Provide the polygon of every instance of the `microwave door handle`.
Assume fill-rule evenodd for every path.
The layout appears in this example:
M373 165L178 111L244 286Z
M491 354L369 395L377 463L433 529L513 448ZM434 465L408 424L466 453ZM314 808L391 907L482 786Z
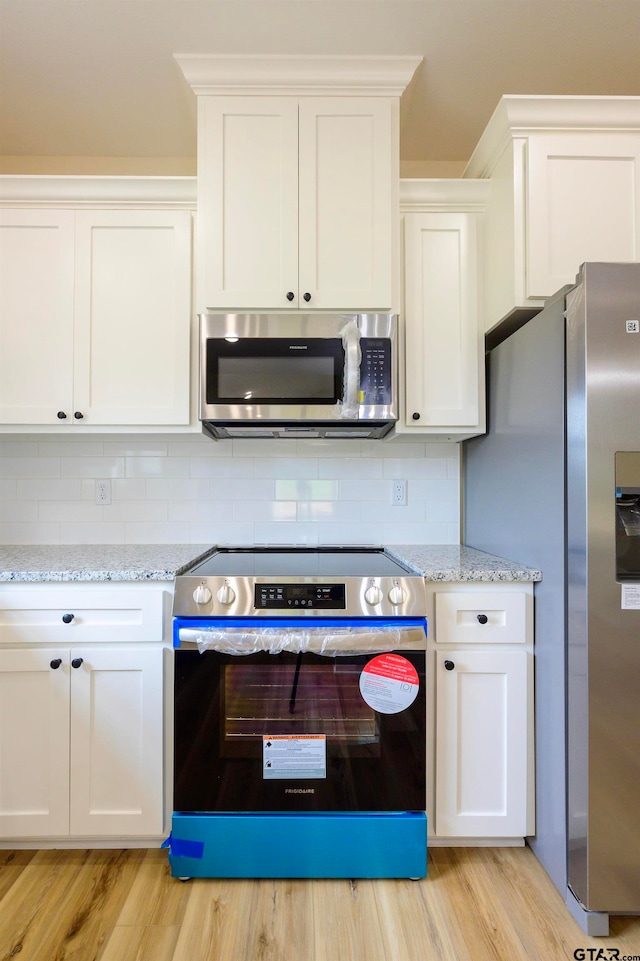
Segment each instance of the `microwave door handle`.
M359 410L360 364L361 360L360 339L360 332L356 323L350 319L342 329L342 338L345 351L344 394L341 416L345 418L356 418Z

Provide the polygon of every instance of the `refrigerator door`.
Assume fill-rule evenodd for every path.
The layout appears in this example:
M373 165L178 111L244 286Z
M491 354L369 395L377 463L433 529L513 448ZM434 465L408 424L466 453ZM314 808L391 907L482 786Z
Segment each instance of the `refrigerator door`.
M568 641L568 883L579 901L590 911L640 912L640 700L638 684L640 673L640 604L634 599L640 590L640 579L619 568L618 490L640 488L639 457L622 456L640 451L640 264L587 264L582 267L580 283L567 297L567 499L568 589L567 593Z

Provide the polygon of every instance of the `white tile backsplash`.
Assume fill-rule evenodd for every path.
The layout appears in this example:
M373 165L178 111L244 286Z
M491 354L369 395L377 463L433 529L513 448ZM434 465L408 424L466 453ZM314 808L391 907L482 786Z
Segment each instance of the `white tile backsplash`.
M0 544L146 543L212 543L379 544L458 544L460 520L459 448L456 444L359 441L246 440L217 442L192 434L183 436L110 435L103 437L8 436L0 439ZM406 508L391 505L391 479L407 479L408 501ZM111 479L112 504L95 505L95 483L102 479Z

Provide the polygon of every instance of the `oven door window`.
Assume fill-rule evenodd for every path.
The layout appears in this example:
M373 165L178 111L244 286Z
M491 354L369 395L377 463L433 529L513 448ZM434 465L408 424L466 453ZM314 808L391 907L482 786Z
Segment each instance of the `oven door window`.
M307 338L298 340L287 338L242 338L235 342L222 339L208 339L206 346L206 401L207 405L224 404L306 404L310 403L332 405L341 400L343 385L344 351L341 340L337 338Z
M178 811L362 811L425 810L425 696L423 651L401 652L418 674L418 693L408 706L389 714L377 712L361 695L361 676L372 655L331 658L313 654L259 654L242 657L212 652L176 651L175 712L174 809ZM288 740L295 759L277 772L265 771L265 738ZM305 737L320 735L324 760L312 752L314 776L305 776Z

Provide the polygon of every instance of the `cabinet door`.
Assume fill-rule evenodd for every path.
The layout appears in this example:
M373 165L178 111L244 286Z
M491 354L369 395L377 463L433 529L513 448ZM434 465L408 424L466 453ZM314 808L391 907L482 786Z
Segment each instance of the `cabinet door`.
M478 318L477 227L475 215L462 213L416 213L405 215L405 421L403 429L420 431L425 428L484 428L484 411L481 403L482 377L481 360L483 356Z
M525 277L527 298L546 298L566 284L575 282L577 272L582 262L593 261L634 262L640 260L640 139L637 134L574 133L562 135L536 135L529 138L527 150L526 241L527 259Z
M256 97L218 97L198 96L198 113L197 311L225 308L267 309L297 306L298 294L298 107L296 98Z
M74 229L73 211L26 209L0 210L0 423L31 424L69 423L72 416ZM58 421L58 411L68 419Z
M69 664L68 651L33 649L0 650L0 837L35 837L68 835L69 825Z
M439 837L523 837L527 832L527 801L529 685L529 654L523 651L481 651L455 650L448 653L439 652L436 657L436 831Z
M76 295L74 385L74 411L83 415L79 423L90 425L168 425L189 423L189 378L191 303L191 220L189 211L93 210L76 213Z
M70 833L75 836L128 835L160 835L163 826L162 737L162 649L143 649L137 645L98 649L90 648L73 648L71 654L71 754L70 777Z
M392 138L391 101L384 98L302 98L299 103L299 282L300 306L307 302L311 308L364 309L390 309L392 300L392 247L395 237L392 213L392 178L391 160Z

